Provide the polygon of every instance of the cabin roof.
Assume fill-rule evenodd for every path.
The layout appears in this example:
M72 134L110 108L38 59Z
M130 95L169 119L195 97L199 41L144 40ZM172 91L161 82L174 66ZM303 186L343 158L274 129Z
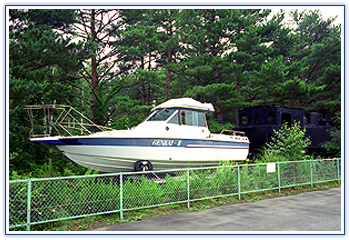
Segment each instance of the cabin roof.
M195 110L200 111L213 112L215 111L213 105L210 103L202 103L198 101L191 98L179 98L177 99L172 99L165 102L157 106L150 111L152 111L159 110L157 109L174 108L178 108Z

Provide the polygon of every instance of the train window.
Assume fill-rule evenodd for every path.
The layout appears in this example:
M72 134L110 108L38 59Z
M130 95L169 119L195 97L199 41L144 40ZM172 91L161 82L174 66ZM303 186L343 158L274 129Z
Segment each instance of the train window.
M283 124L287 123L289 127L291 124L291 114L289 113L282 113L281 116L282 124Z
M268 122L271 123L274 121L274 115L273 111L269 111L267 117Z
M254 121L256 125L259 123L258 114L256 110L254 113Z
M248 115L245 113L243 113L241 118L241 122L244 126L245 125L248 123Z

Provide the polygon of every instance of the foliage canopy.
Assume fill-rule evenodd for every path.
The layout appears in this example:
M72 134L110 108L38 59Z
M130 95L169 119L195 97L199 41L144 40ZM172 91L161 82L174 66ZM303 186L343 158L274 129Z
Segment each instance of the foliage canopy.
M341 112L341 49L340 26L333 24L334 19L323 19L319 11L292 11L294 27L286 25L284 21L286 12L282 10L270 18L270 9L11 9L9 21L9 76L10 159L10 168L19 172L31 172L51 160L53 165L61 171L72 166L60 153L52 148L47 149L42 146L34 146L26 141L30 126L22 106L29 104L50 103L70 104L98 123L118 128L132 127L145 118L154 103L158 104L170 98L192 97L198 100L213 103L216 113L208 117L213 129L218 131L225 126L237 126L238 110L247 107L269 104L302 108L308 111L330 110L331 120ZM335 125L340 126L339 120Z

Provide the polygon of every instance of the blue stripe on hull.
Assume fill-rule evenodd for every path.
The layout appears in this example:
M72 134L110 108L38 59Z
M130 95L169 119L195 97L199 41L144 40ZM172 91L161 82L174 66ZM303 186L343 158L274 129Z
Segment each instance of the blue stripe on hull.
M60 145L82 145L105 146L123 146L154 147L186 147L187 145L206 146L213 146L211 147L219 146L223 147L225 146L230 147L234 147L249 148L249 143L244 143L225 141L203 140L177 139L160 139L136 138L69 138L63 139L65 138L56 141L50 140L41 140L38 142Z

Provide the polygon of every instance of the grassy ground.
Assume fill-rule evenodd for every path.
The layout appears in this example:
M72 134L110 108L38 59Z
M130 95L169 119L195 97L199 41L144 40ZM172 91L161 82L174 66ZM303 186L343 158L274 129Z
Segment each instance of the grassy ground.
M193 202L190 205L190 209L187 209L187 203L170 205L139 210L125 211L123 214L123 220L120 220L119 213L104 215L81 218L81 219L68 220L38 225L31 226L31 231L76 231L91 230L111 225L115 225L130 222L134 222L146 219L183 212L198 211L205 209L231 204L235 204L253 202L264 199L285 196L307 192L321 190L326 190L332 188L340 187L341 185L337 181L318 184L314 184L313 188L310 186L300 186L291 188L281 189L281 194L276 190L245 194L241 195L241 200L238 199L238 196L224 197ZM15 229L22 231L26 229Z

